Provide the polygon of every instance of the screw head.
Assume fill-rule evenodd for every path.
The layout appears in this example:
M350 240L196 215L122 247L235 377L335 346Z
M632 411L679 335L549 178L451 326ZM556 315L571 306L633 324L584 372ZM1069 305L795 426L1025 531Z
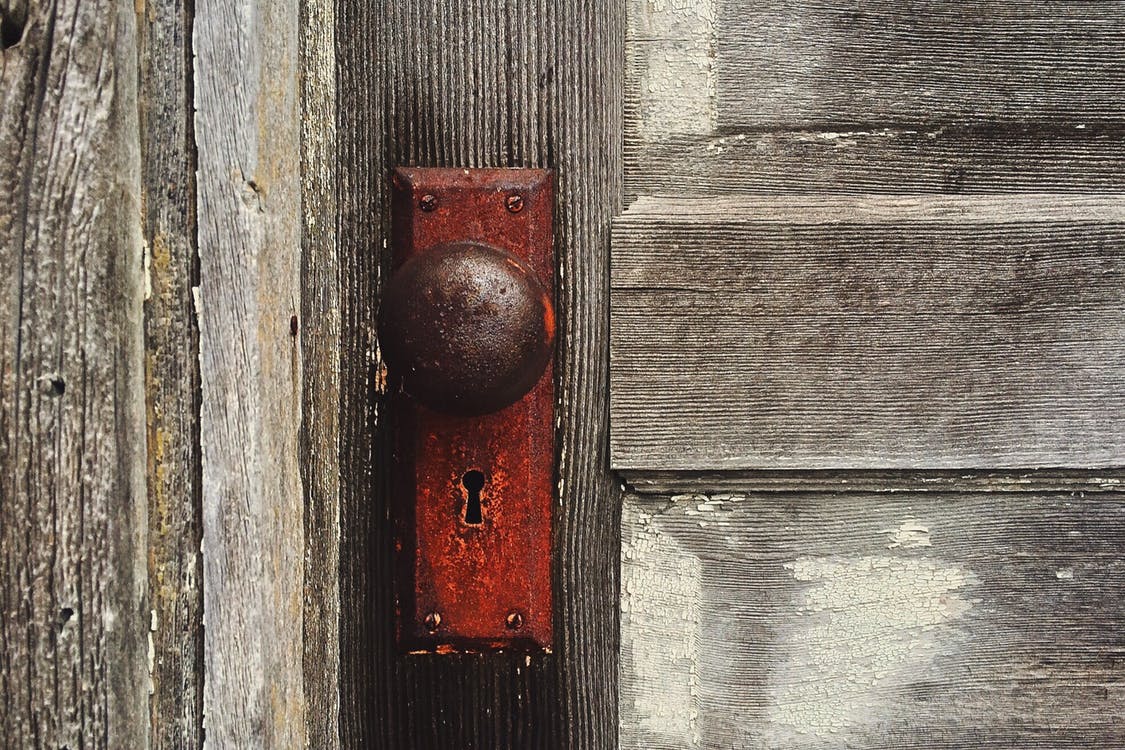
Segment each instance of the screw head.
M424 211L432 211L436 208L437 200L435 196L431 194L425 194L420 200L420 208Z
M506 625L508 629L517 630L523 626L523 617L518 611L513 611L506 616Z
M522 196L515 194L508 196L506 204L508 210L513 213L517 213L522 210L524 203Z
M424 623L427 629L431 632L433 632L437 630L441 623L441 615L436 612L431 612L425 616Z

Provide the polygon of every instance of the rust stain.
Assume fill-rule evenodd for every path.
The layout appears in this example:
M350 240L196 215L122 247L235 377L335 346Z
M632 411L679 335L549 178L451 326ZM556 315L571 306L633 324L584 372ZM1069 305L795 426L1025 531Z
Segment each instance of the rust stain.
M403 651L443 653L505 649L551 651L553 636L551 529L554 478L553 359L526 396L499 411L479 416L450 416L429 410L393 384L396 439L395 513L398 532L398 637ZM514 255L532 269L548 297L554 288L553 187L550 171L515 169L408 169L397 169L392 176L394 263L396 268L415 255L455 240L485 242ZM479 523L468 522L466 515L471 493L466 473L481 472ZM514 193L524 198L520 212L512 213L506 200ZM421 211L420 202L425 194L437 197L433 210ZM431 612L440 614L439 626L431 630L424 621ZM553 342L555 320L548 304L548 328Z

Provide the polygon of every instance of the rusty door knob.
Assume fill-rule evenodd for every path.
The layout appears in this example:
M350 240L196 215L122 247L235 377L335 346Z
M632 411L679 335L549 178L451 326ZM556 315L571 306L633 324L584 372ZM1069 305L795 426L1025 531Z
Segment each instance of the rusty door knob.
M379 314L379 345L391 377L398 379L405 391L430 409L450 414L478 415L497 411L519 400L536 384L550 359L555 330L552 301L527 265L511 253L479 242L454 242L420 252L406 261L389 280Z

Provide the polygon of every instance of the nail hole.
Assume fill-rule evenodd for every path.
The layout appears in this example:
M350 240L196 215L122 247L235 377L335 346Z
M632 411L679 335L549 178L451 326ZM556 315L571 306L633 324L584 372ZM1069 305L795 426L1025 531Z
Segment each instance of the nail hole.
M477 525L482 523L481 491L485 484L484 474L478 470L470 470L462 476L462 485L467 492L467 500L465 508L464 520L465 524Z
M67 622L73 617L74 611L72 608L68 607L61 608L60 615L63 623Z
M51 378L51 386L55 395L62 396L65 392L66 385L64 380L61 378Z
M11 48L18 44L22 38L23 34L23 25L18 22L2 9L0 9L0 50Z

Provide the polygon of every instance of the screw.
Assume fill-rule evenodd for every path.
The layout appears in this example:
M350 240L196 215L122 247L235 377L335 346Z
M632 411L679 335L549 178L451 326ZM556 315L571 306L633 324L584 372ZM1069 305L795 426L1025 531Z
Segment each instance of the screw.
M523 617L519 612L513 611L507 615L506 621L506 625L509 629L516 630L522 627L523 621Z
M437 630L441 623L441 615L436 612L430 612L424 619L424 624L431 633Z
M425 194L420 201L420 206L423 211L432 211L436 208L437 200L435 196L431 194Z
M513 213L517 213L521 211L523 207L523 197L517 194L508 196L506 204L509 211Z

